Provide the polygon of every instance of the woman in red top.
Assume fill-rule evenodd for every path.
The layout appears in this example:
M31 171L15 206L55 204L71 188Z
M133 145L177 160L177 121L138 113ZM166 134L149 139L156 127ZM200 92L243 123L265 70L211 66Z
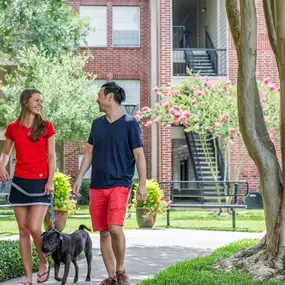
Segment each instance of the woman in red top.
M40 258L40 264L38 274L37 282L42 283L48 280L49 276L49 266L46 257L44 257L41 251L41 242L42 224L50 203L49 196L54 190L53 181L55 169L55 131L52 123L48 121L44 121L42 117L42 98L40 92L35 89L27 89L22 92L20 99L21 111L17 120L9 124L5 132L6 139L0 161L0 180L4 182L10 180L9 175L6 169L13 146L15 147L16 155L16 162L13 182L30 194L46 192L46 196L36 197L31 197L23 194L12 186L10 191L9 202L14 207L14 211L18 225L21 255L25 271L25 280L19 284L26 285L32 285L32 256L30 236L32 236Z

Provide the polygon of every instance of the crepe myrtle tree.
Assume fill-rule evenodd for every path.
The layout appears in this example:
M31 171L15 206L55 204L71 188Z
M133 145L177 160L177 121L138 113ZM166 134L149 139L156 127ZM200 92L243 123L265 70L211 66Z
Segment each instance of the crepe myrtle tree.
M30 87L38 89L41 93L43 98L43 107L44 117L53 122L56 130L56 139L57 143L65 141L86 141L89 133L92 121L99 113L96 101L98 90L94 83L95 75L86 72L84 69L89 57L87 54L83 55L70 53L65 54L59 58L51 57L45 51L41 51L35 46L28 49L22 49L19 53L19 64L16 70L11 74L7 73L3 82L0 82L0 88L5 92L5 98L0 100L0 127L5 129L8 123L16 119L19 112L19 97L21 93L25 88Z
M238 120L238 114L236 93L237 91L236 85L233 85L230 80L214 82L216 83L211 82L207 76L202 80L198 73L195 77L190 77L182 82L181 86L173 86L155 87L154 90L157 94L159 99L153 108L145 106L136 113L135 117L143 127L150 127L154 124L160 124L166 128L172 125L184 127L184 132L194 132L199 135L206 160L211 172L214 181L218 181L218 152L216 142L218 138L223 145L225 165L227 171L229 159L228 155L230 145L234 139L240 136ZM272 83L269 79L265 79L264 82L259 82L259 88L261 92L261 100L264 105L264 111L269 131L270 130L272 137L277 137L278 129L279 87ZM242 164L243 160L238 158L236 168L234 180L238 180L242 169ZM215 159L210 157L207 141L213 140L215 151ZM217 195L221 194L218 182L216 187ZM243 144L239 144L239 149L238 153L242 156L241 148ZM225 170L223 181L228 176ZM217 202L221 203L219 197ZM191 76L191 71L188 71ZM233 186L231 191L234 191Z
M282 166L280 166L272 140L266 127L266 118L263 113L262 102L256 79L257 37L257 18L255 1L239 0L226 0L226 7L230 29L235 46L238 60L238 72L237 89L239 124L242 136L249 154L258 168L262 193L266 226L266 234L256 246L241 252L227 260L221 261L220 266L233 268L246 269L256 278L263 281L279 275L277 279L284 280L285 228L285 197L284 193L285 141L285 1L263 0L263 7L269 40L276 59L280 83L280 142Z

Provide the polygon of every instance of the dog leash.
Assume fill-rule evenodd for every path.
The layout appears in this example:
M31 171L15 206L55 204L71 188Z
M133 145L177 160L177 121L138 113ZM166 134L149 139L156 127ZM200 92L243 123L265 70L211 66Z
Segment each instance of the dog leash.
M11 182L11 186L12 186L20 192L25 195L31 197L39 197L46 196L46 194L45 192L41 193L35 193L31 194L27 192L20 187L16 184L13 182ZM50 199L50 209L51 215L50 220L51 218L52 227L54 230L55 226L54 207L53 200L53 193L49 195Z

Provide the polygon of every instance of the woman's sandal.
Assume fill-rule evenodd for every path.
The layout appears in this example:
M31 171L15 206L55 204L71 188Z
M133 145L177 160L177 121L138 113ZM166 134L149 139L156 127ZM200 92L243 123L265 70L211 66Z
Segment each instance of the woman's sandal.
M51 265L49 262L48 268L49 269L45 272L41 274L38 273L37 276L37 283L43 283L47 281L48 281L51 267ZM47 275L45 279L41 281L38 280L43 276L46 275ZM29 284L27 285L31 285L33 284Z
M32 282L26 281L27 282L22 281L21 283L20 281L20 284L25 285L32 285Z

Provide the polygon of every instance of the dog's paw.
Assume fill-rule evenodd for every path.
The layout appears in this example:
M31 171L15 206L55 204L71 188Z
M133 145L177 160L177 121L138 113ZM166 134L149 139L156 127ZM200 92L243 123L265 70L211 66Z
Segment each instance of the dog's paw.
M90 277L86 277L85 281L91 281Z
M62 281L62 278L56 277L55 276L55 280L60 281Z
M74 278L73 283L77 283L78 279L79 278Z

